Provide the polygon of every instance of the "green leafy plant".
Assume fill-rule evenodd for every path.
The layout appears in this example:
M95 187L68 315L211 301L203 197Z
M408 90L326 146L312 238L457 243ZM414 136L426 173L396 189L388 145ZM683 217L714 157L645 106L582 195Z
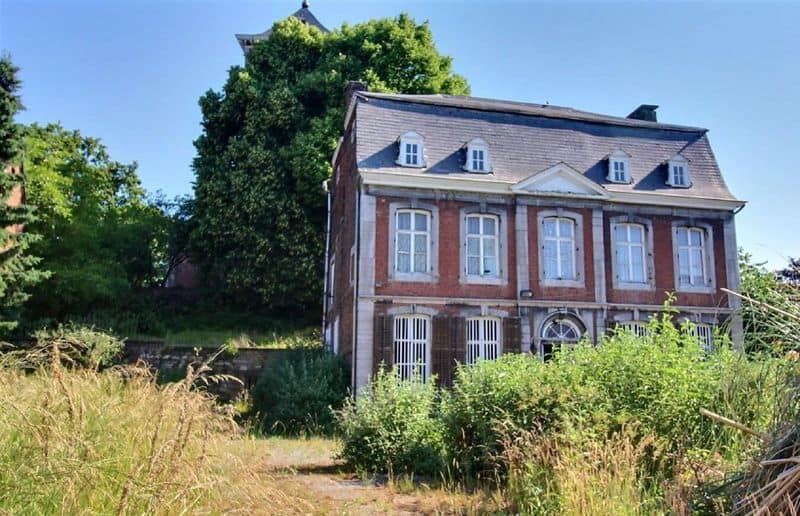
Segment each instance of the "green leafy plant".
M203 133L196 139L194 225L189 238L189 255L222 296L241 306L254 306L306 308L318 305L324 247L325 197L319 185L331 176L330 157L335 150L346 108L343 94L348 80L364 81L372 90L388 92L468 94L466 79L453 73L451 59L438 53L428 24L419 24L405 14L397 17L344 26L327 34L292 17L273 26L270 38L257 43L247 55L245 65L232 67L222 91L209 91L200 99Z
M292 434L305 434L330 433L333 429L334 411L341 407L347 395L349 381L346 364L342 358L319 350L292 350L285 352L287 356L275 364L269 364L263 375L252 389L252 413L256 418L259 430L265 433Z
M112 365L122 352L124 347L123 341L111 334L88 327L69 324L59 326L54 329L44 329L37 331L34 335L34 345L32 349L23 351L31 360L39 356L38 364L52 360L57 360L69 366L96 369Z
M358 471L369 472L387 472L391 475L410 474L436 474L442 471L444 450L443 426L437 415L437 391L433 381L401 381L395 371L381 370L370 385L363 390L356 399L349 398L337 416L343 447L341 456Z

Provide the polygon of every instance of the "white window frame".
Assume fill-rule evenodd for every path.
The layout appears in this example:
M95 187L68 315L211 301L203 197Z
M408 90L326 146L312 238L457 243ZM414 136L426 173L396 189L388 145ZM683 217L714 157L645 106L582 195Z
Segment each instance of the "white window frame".
M553 210L544 210L539 212L537 217L539 280L541 286L555 286L583 288L585 284L584 263L583 218L581 214L560 209ZM551 237L546 238L544 229L545 221L552 218L568 220L572 222L573 234L572 242L574 278L546 278L544 249L546 240L551 240ZM560 269L560 249L558 249L557 258L559 271ZM560 224L557 224L558 230L560 235Z
M500 252L499 254L500 240L499 236L500 230L500 219L497 215L484 213L472 213L465 216L465 244L466 265L465 272L468 276L476 276L482 278L500 278ZM483 269L476 274L469 271L469 262L471 257L477 257L479 261L479 269ZM469 254L469 239L477 239L479 244L478 255L476 256ZM494 260L495 266L495 273L487 272L484 268L483 263L488 258ZM479 233L469 233L469 219L478 219ZM490 220L494 222L494 234L490 235L484 233L486 220ZM494 253L490 256L485 250L487 242L494 242Z
M411 380L418 379L425 382L429 379L431 372L431 319L429 315L415 314L394 315L392 349L394 366L398 377L402 380ZM417 371L422 374L416 375Z
M421 135L412 131L401 135L398 140L398 152L396 164L403 167L416 168L426 168L424 139ZM416 153L413 154L408 152L408 146L416 146ZM411 155L416 155L416 163L410 160Z
M617 150L609 155L608 160L608 167L607 180L613 183L628 184L633 180L630 172L630 163L629 156L625 151ZM622 167L621 173L622 171L621 177L618 173Z
M489 147L486 141L480 138L476 138L467 143L466 147L465 160L463 167L465 171L476 173L492 173L492 165L490 156ZM476 167L475 153L482 152L483 158L482 160L483 168Z
M707 323L693 323L694 325L692 331L693 334L698 340L699 345L708 353L714 352L714 325Z
M667 184L672 187L679 188L688 188L692 186L688 159L678 154L669 159L667 163L668 167L668 175ZM676 173L676 169L682 170L681 182L677 181Z
M689 221L674 221L672 234L673 246L674 285L677 292L696 293L714 293L716 289L716 281L714 257L713 231L711 225ZM690 275L690 284L681 283L680 266L680 253L683 248L689 250L697 248L691 245L691 235L692 231L701 233L702 242L700 247L701 253L701 264L704 277L700 284L691 283L691 261L689 265ZM681 230L688 230L688 245L679 245L678 235ZM691 251L687 254L691 258Z
M629 320L627 321L620 321L616 323L616 328L626 330L630 332L635 336L640 337L645 337L649 335L649 327L648 322L636 320Z
M433 282L438 281L438 208L434 205L412 202L391 203L389 207L389 261L388 279L396 281ZM428 216L428 247L426 271L422 272L398 272L397 225L398 213L407 210L414 212L425 212Z
M465 329L466 333L466 365L474 365L478 359L487 360L493 360L499 358L502 353L502 321L499 317L489 316L480 316L476 317L470 317L466 319Z
M655 290L655 274L654 245L654 237L653 224L651 219L644 218L626 215L611 217L609 220L610 246L610 256L612 268L612 285L615 290ZM621 224L629 224L643 226L645 234L644 242L645 244L645 277L646 281L642 283L624 282L620 280L620 275L618 269L616 227Z
M655 289L654 279L653 238L652 224L650 220L635 217L621 216L610 219L610 228L612 260L613 288L621 290L651 290ZM630 227L638 227L642 230L641 254L642 252L643 280L639 282L622 279L621 265L619 261L619 247L625 247L628 254L628 267L632 267L631 255L634 247L639 245L630 242ZM617 241L617 229L621 226L627 227L628 241L622 242Z

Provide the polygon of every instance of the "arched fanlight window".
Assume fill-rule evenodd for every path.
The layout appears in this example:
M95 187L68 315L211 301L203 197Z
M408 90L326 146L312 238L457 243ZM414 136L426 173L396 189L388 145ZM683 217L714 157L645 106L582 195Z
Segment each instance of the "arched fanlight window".
M541 337L542 343L541 348L542 358L545 360L552 358L554 352L567 347L571 347L582 338L584 331L582 324L571 316L563 315L557 315L546 322L543 326L541 332Z

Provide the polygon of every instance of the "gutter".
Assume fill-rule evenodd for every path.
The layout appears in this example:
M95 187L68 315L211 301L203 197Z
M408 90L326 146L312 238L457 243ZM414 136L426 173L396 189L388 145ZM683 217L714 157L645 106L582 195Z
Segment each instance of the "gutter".
M327 316L329 301L329 253L331 226L331 217L332 193L328 187L329 179L322 182L322 190L326 193L327 203L327 210L325 238L324 269L323 301L322 324L322 334L323 348L326 349L329 343L326 342Z

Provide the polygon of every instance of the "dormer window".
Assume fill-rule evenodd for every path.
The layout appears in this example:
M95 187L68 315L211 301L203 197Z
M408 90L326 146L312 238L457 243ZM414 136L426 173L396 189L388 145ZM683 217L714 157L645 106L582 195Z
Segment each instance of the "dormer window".
M400 136L399 140L398 155L396 162L398 165L406 167L416 167L421 168L425 166L423 137L417 133L413 132L407 132Z
M625 151L617 150L610 154L608 158L608 173L607 177L608 181L615 183L631 183L631 177L629 169L629 156Z
M678 154L673 157L667 162L668 168L668 178L667 183L669 186L676 187L687 188L691 186L691 182L689 172L689 163L687 159Z
M483 139L477 138L470 141L466 146L465 162L463 167L467 172L486 173L492 171L488 145Z

